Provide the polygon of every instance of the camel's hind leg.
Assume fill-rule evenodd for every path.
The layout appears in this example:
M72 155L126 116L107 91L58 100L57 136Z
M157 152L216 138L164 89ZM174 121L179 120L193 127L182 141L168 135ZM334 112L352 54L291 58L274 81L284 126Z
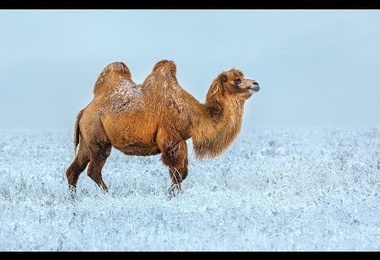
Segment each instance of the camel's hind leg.
M75 194L76 187L78 180L80 174L84 171L88 164L90 160L89 153L89 151L86 144L83 139L81 139L78 152L74 160L67 170L66 169L66 174L69 186L71 197L73 198Z
M96 183L105 191L107 192L108 188L104 182L102 178L102 176L101 172L104 165L107 159L110 154L111 150L112 147L110 143L97 143L93 145L90 145L89 150L90 148L90 163L87 172L89 177Z

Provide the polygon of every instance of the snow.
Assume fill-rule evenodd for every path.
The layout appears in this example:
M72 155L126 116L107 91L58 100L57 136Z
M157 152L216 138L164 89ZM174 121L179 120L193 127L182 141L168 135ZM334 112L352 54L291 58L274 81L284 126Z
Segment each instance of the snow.
M380 127L344 128L316 128L259 128L245 129L229 149L219 157L209 160L196 160L189 141L189 174L182 186L184 192L169 200L166 191L170 186L167 168L161 163L159 155L145 157L127 156L113 149L103 169L103 178L110 191L107 195L83 172L79 179L76 201L70 201L65 172L74 157L73 151L72 130L0 130L0 239L0 251L7 251L311 251L380 251Z

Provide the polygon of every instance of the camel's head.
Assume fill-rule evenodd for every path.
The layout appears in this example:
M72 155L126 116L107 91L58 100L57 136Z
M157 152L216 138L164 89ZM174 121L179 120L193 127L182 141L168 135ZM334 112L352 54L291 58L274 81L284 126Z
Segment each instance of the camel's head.
M218 75L217 79L221 85L221 90L223 94L227 94L246 99L250 98L252 95L260 90L259 84L254 80L245 78L243 72L237 69L233 68L223 72Z

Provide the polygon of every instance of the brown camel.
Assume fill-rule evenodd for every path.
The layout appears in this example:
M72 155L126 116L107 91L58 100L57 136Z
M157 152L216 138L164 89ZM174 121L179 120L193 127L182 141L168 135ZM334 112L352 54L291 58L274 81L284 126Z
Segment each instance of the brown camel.
M246 79L241 71L234 68L220 73L212 82L207 94L205 104L201 103L179 85L176 76L176 66L174 62L169 60L162 60L156 63L152 71L147 77L142 84L136 84L131 78L131 74L127 66L121 62L115 62L105 67L99 76L94 86L94 98L84 109L79 112L75 125L74 138L74 145L76 152L76 157L66 172L67 180L73 197L79 176L88 165L87 173L90 178L106 191L108 189L102 178L101 171L113 147L128 155L134 155L147 156L161 153L161 160L169 169L169 174L172 184L168 191L173 195L175 190L181 191L181 183L188 175L188 154L186 140L192 138L194 150L197 158L211 158L219 155L228 148L240 131L245 101L260 89L257 82L251 79Z

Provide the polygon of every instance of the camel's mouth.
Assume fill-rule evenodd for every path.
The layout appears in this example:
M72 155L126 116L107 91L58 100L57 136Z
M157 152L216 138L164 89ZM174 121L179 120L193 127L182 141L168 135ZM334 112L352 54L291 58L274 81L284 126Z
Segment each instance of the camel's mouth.
M248 91L250 94L251 95L259 91L260 89L260 85L259 87L258 82L257 84L256 82L252 84L248 89Z
M253 85L255 86L251 86L249 89L255 92L258 92L260 89L261 88L257 85Z

